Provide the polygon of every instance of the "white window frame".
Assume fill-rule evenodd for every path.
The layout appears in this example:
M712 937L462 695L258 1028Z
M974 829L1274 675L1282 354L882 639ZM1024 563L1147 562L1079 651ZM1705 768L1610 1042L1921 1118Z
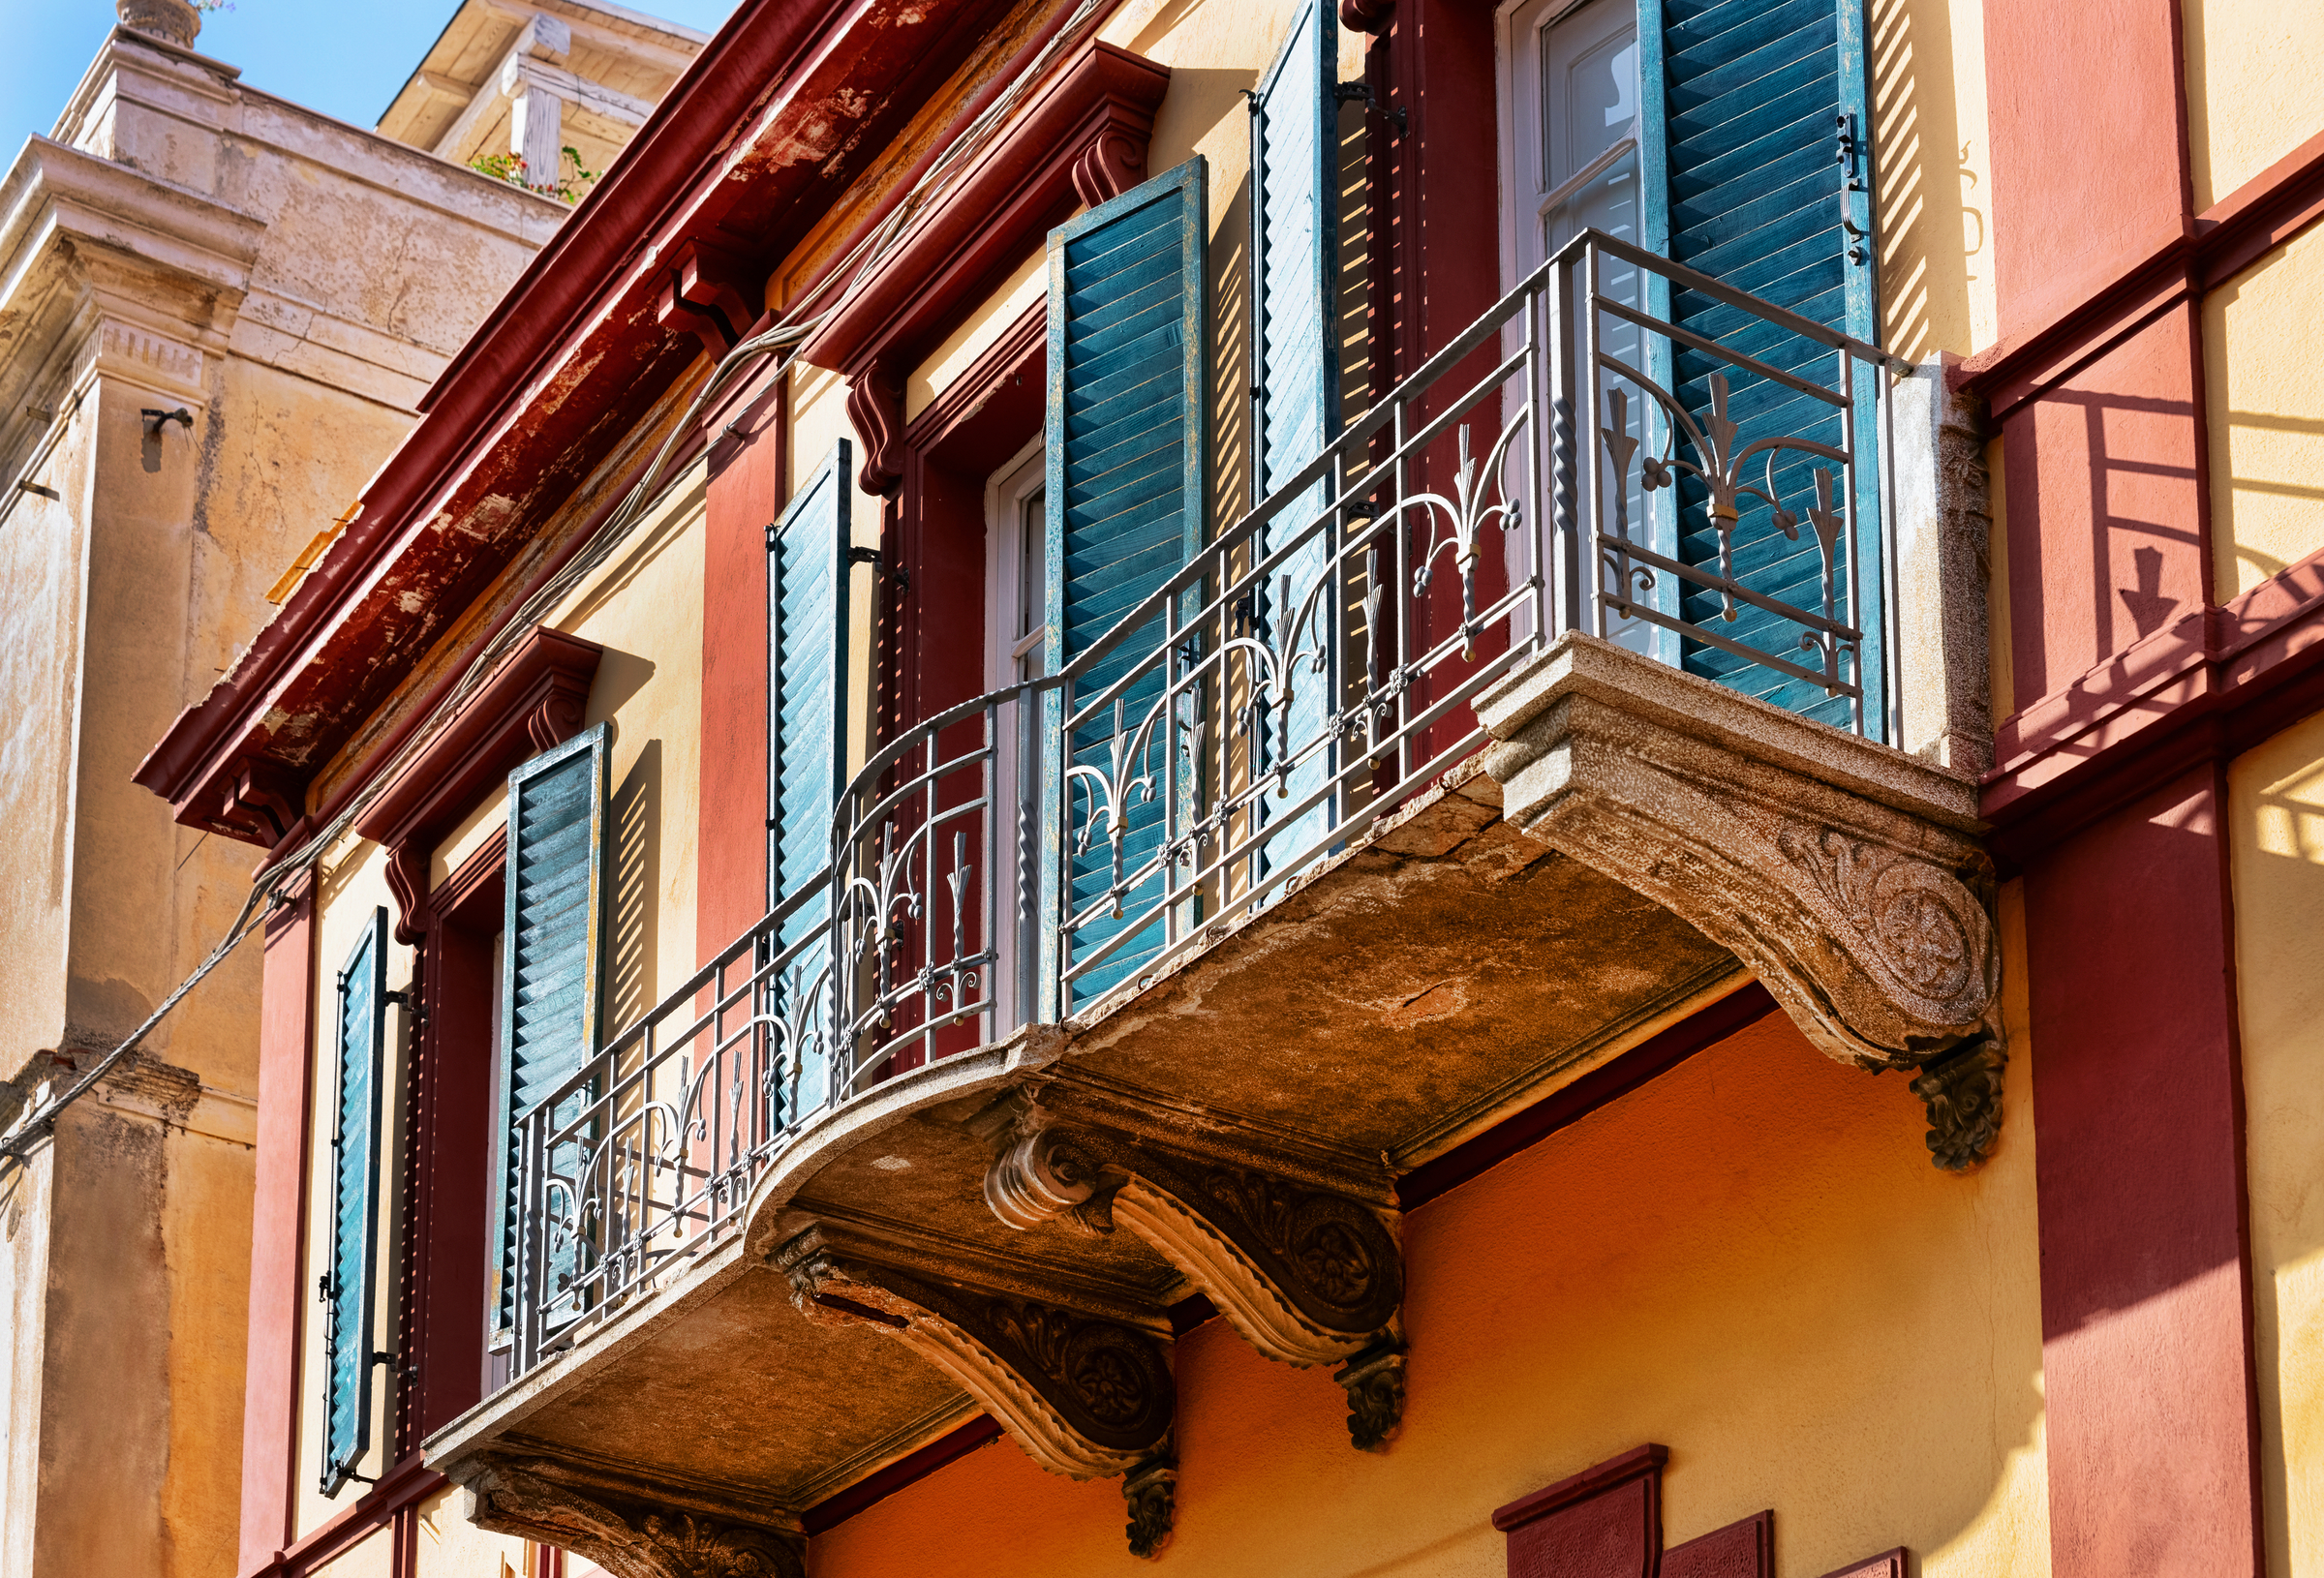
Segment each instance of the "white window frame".
M1047 479L1045 441L1038 434L989 478L985 489L987 689L996 690L1018 683L1028 655L1037 663L1046 647L1048 618L1023 635L1017 633L1024 619L1024 512L1027 501L1045 491ZM1022 951L1029 940L1037 958L1037 917L1027 928L1015 912L1016 897L1038 872L1022 873L1014 815L1027 791L1019 750L1003 749L997 757L994 787L995 813L1010 819L995 831L997 913L1003 916L1010 945ZM1011 968L995 972L993 996L1001 1023L1027 1022L1038 1017L1038 988L1031 959L1020 956ZM1013 706L1003 710L998 725L1020 743L1032 741L1039 713Z

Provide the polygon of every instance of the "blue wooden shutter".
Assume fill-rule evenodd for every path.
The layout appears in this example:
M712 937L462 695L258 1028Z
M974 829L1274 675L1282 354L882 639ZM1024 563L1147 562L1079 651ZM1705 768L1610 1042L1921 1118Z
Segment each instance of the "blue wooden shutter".
M370 1444L376 1259L384 1047L386 914L382 907L374 912L337 978L335 999L337 1088L332 1143L332 1251L327 1282L326 1391L321 1486L323 1495L334 1498L355 1471Z
M1334 11L1326 0L1304 0L1295 9L1282 48L1251 96L1251 397L1252 498L1255 505L1318 455L1340 427L1340 369L1333 316L1337 284L1337 40ZM1318 651L1317 625L1327 615L1314 585L1330 568L1327 539L1319 535L1301 544L1278 569L1257 603L1271 646L1283 651ZM1293 700L1278 736L1263 741L1263 767L1327 734L1332 700L1327 675L1300 667L1295 671ZM1267 852L1279 862L1327 833L1336 820L1331 799L1271 830ZM1277 800L1297 804L1330 782L1336 761L1329 745L1291 772ZM1320 483L1269 525L1270 539L1295 540L1329 501ZM1255 808L1262 817L1274 807L1263 801Z
M496 1259L495 1307L504 1324L514 1319L522 1156L515 1127L529 1112L580 1073L596 1049L599 1034L608 727L602 722L514 769L508 778L502 1048L507 1131L502 1138L500 1252ZM530 1272L541 1280L531 1293L548 1311L582 1261L569 1234ZM546 1172L577 1181L582 1160L580 1141L569 1140L546 1154ZM550 1118L558 1127L575 1120L588 1106L585 1089L568 1096Z
M769 904L779 904L823 871L830 858L831 821L846 777L846 714L852 446L843 438L792 501L769 534ZM794 940L822 917L811 905L785 927L783 941Z
M1649 236L1666 225L1669 257L1832 329L1877 344L1868 113L1861 0L1641 0L1641 34L1660 21L1660 80L1646 98L1664 102L1666 142L1655 161L1667 184ZM1838 445L1844 433L1837 410L1683 348L1674 355L1678 396L1694 413L1711 410L1710 373L1723 370L1730 386L1728 412L1749 438L1784 434ZM1860 476L1854 559L1867 637L1861 664L1868 718L1882 716L1879 633L1881 581L1878 535L1877 430L1868 378L1855 393ZM1762 510L1744 518L1734 545L1737 577L1756 592L1803 607L1819 607L1820 560L1812 531L1785 538ZM1668 307L1673 322L1829 387L1836 368L1835 353L1799 336L1747 322L1742 314L1678 289ZM1688 669L1833 723L1848 723L1848 704L1700 643L1687 642L1682 659ZM1742 604L1731 624L1721 618L1719 593L1691 587L1682 595L1683 616L1745 644L1799 662L1798 626ZM1718 552L1698 483L1682 483L1682 560L1714 567ZM1813 496L1812 470L1830 463L1787 453L1775 468L1779 489L1794 510Z
M1182 567L1204 538L1208 417L1205 338L1206 163L1199 157L1075 218L1051 233L1046 476L1048 532L1049 671L1055 674ZM1076 981L1070 999L1077 1005L1126 978L1161 945L1159 920ZM1078 915L1107 893L1113 853L1102 840L1086 851L1067 850L1066 909ZM1076 697L1093 696L1147 655L1163 635L1159 618L1116 648L1071 687ZM1129 809L1121 853L1125 872L1153 858L1163 831L1163 806L1148 799ZM1094 921L1077 929L1074 959L1105 946L1129 922ZM1101 767L1110 729L1093 729L1068 743L1077 763ZM1158 672L1129 696L1128 715L1138 716L1161 699ZM1123 896L1129 915L1160 896L1158 878ZM1055 916L1055 875L1044 875L1045 913ZM1063 767L1053 759L1044 781L1061 783Z
M832 855L833 818L846 776L852 478L852 445L843 438L789 503L769 535L769 760L768 864L771 908L822 878ZM801 1046L788 1053L799 1061L780 1078L785 1120L818 1106L828 1093L829 1071L817 1046ZM827 924L829 901L810 897L780 926L775 944L786 950ZM778 995L811 989L825 957L812 943L775 982ZM778 1000L779 1017L798 1006Z

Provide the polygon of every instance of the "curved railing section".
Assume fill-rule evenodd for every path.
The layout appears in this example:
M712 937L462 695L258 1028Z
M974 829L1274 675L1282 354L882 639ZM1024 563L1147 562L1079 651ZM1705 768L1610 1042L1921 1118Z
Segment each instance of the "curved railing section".
M1579 238L1342 431L1322 452L1054 676L992 693L922 722L873 753L840 798L827 866L520 1119L516 1367L521 1372L673 1276L736 1228L755 1180L809 1123L881 1081L1033 1022L1065 1019L1172 965L1223 922L1252 913L1483 743L1471 705L1481 691L1567 630L1582 629L1863 735L1894 740L1898 703L1886 446L1896 358L1594 231Z

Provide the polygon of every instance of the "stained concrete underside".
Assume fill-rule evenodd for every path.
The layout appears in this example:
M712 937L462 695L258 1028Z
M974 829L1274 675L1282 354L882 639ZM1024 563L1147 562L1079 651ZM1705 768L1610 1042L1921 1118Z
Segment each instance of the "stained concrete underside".
M1735 958L1661 907L1503 824L1497 784L1473 770L1427 793L1269 908L1231 926L1147 986L1092 1005L1032 1055L1005 1047L945 1059L869 1092L805 1137L759 1185L748 1229L671 1287L458 1422L429 1444L430 1460L455 1474L489 1458L529 1460L617 1496L779 1524L972 1416L978 1406L941 1372L873 1327L810 1320L773 1258L806 1231L879 1243L888 1257L940 1278L948 1266L974 1265L984 1286L1169 1335L1168 1310L1196 1290L1132 1232L1081 1236L1056 1224L1023 1232L997 1220L983 1194L998 1127L1032 1105L1058 1116L1163 1133L1188 1151L1392 1206L1393 1178L1546 1093L1739 978Z

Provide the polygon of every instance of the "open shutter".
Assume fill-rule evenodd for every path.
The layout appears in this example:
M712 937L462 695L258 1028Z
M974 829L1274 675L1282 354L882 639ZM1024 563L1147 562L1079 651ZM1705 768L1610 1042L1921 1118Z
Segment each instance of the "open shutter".
M852 447L843 438L790 502L769 533L769 906L777 907L821 878L831 858L832 819L846 779ZM784 1000L791 991L811 991L827 961L825 944L811 940L829 922L828 898L810 897L781 924L774 942L779 949L808 945L774 980L776 1018L787 1021L799 1006ZM787 1064L778 1078L789 1119L821 1104L828 1092L829 1071L819 1043L783 1048Z
M1206 163L1200 157L1084 213L1051 233L1047 421L1049 671L1058 672L1182 567L1204 539L1208 419L1205 332ZM1065 914L1080 917L1107 895L1113 852L1102 839L1086 850L1066 849ZM1068 997L1076 1006L1127 977L1161 945L1158 919L1075 982ZM1155 856L1164 824L1159 800L1131 797L1121 850L1124 871L1133 871ZM1159 876L1122 896L1127 920L1091 919L1074 931L1074 961L1105 947L1161 895ZM1076 697L1094 696L1161 640L1160 619L1117 646L1071 687ZM1077 765L1103 767L1110 729L1094 729L1067 743ZM1124 713L1139 717L1161 699L1158 672L1131 693ZM1044 877L1045 914L1057 916L1055 871ZM1053 759L1045 782L1063 783L1063 766Z
M1641 24L1659 21L1661 80L1645 99L1664 101L1666 146L1659 151L1667 205L1649 220L1650 236L1667 227L1668 254L1675 260L1829 327L1877 344L1862 0L1641 0ZM1728 411L1750 438L1783 434L1837 445L1845 441L1837 410L1683 348L1674 356L1678 394L1692 412L1710 412L1710 373L1723 370L1730 385ZM1735 543L1735 572L1748 588L1798 606L1819 607L1820 558L1812 532L1789 540L1763 511L1745 521ZM1866 636L1861 667L1868 718L1882 716L1878 497L1870 465L1861 468L1852 561ZM1829 722L1848 723L1847 702L1698 643L1686 644L1685 667ZM1685 616L1751 646L1795 659L1796 625L1745 606L1733 623L1721 622L1717 592L1690 587L1681 599ZM1754 356L1830 387L1834 353L1798 336L1761 326L1730 342ZM1668 306L1674 322L1693 332L1724 340L1745 327L1742 314L1679 289ZM1697 482L1682 483L1682 559L1715 566L1719 551ZM1811 470L1830 464L1789 452L1775 468L1779 490L1795 503L1814 495ZM1869 377L1856 394L1857 449L1870 462L1878 452Z
M1280 51L1249 100L1252 169L1251 236L1251 488L1254 506L1314 458L1340 428L1340 368L1332 319L1337 284L1337 34L1333 7L1325 0L1300 0ZM1254 809L1262 816L1288 801L1293 806L1333 780L1337 734L1328 729L1335 658L1317 638L1327 614L1317 583L1330 568L1327 538L1316 535L1284 561L1260 600L1264 638L1280 652L1311 652L1327 663L1323 674L1286 660L1295 689L1278 736L1262 741L1264 768L1322 737L1330 743L1292 770L1273 804L1262 800ZM1327 833L1337 818L1328 800L1272 830L1267 848L1280 860ZM1329 501L1320 483L1270 524L1269 534L1295 540Z
M769 874L771 906L779 905L822 872L830 858L831 820L845 779L847 664L852 446L843 438L792 501L769 534ZM804 910L784 928L783 941L793 941L823 917Z
M602 722L513 770L508 779L502 1052L509 1128L502 1137L500 1251L496 1259L495 1307L504 1325L513 1320L519 1277L517 1217L524 1200L519 1127L527 1114L582 1072L597 1044L601 1007L601 947L608 730ZM578 1245L568 1232L550 1241L536 1235L522 1277L550 1325L579 1311L554 1305L580 1264ZM548 1149L541 1160L546 1178L578 1181L583 1146L577 1136ZM551 1130L570 1124L587 1108L589 1092L570 1093L550 1115Z
M375 1286L384 1040L386 913L376 909L336 980L336 1094L332 1146L332 1250L327 1284L326 1385L321 1493L333 1498L350 1479L370 1445L370 1376L373 1368Z

